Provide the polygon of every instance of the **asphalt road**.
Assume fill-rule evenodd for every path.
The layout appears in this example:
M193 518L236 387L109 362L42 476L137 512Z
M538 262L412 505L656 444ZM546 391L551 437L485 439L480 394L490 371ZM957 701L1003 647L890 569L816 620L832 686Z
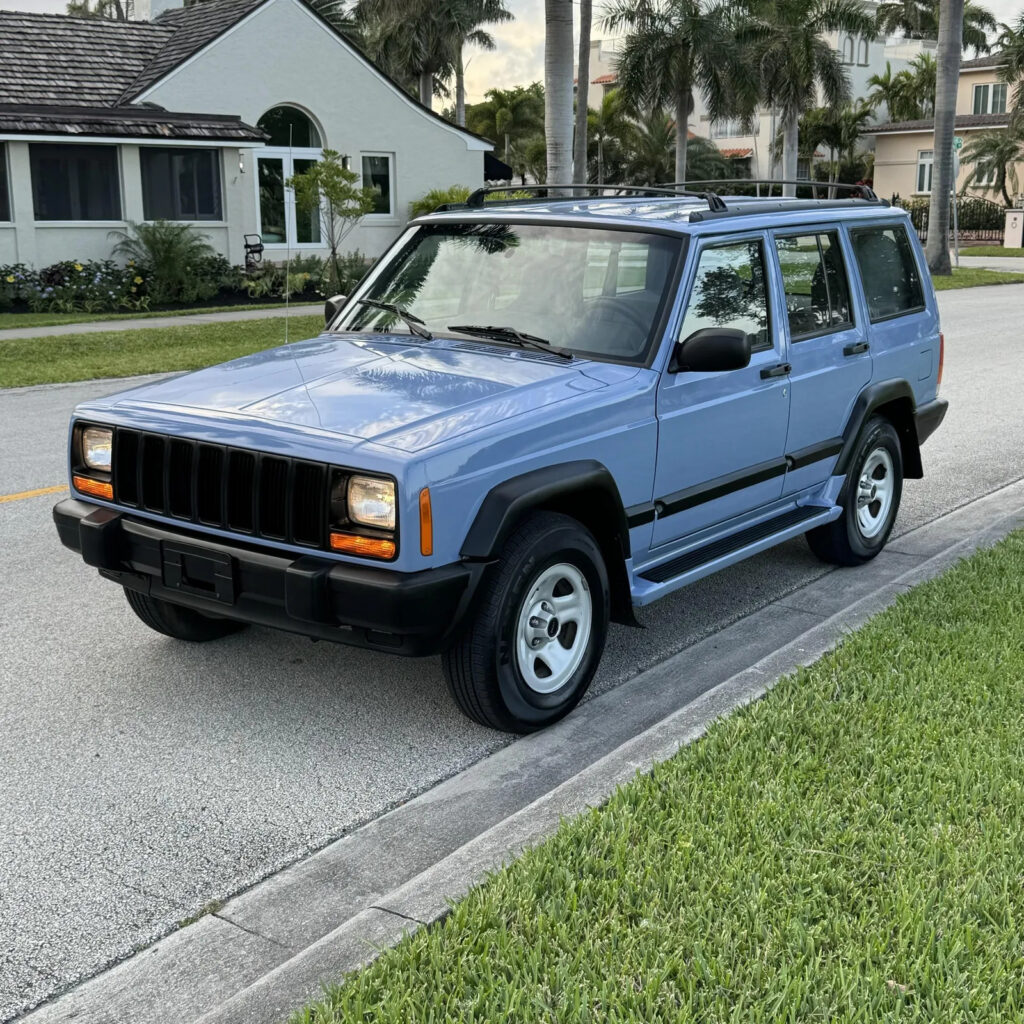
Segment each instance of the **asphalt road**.
M0 504L0 1022L139 948L196 913L476 761L511 740L467 722L450 704L436 660L408 661L256 629L205 647L181 645L149 631L131 615L120 592L58 545L50 517L55 493ZM1024 344L1020 333L1024 288L1003 286L940 294L947 349L943 393L952 403L946 422L925 448L926 480L907 483L897 534L1024 476ZM708 579L643 611L644 632L615 627L593 693L605 692L649 666L828 571L797 541ZM66 421L75 402L120 388L111 382L0 392L0 496L63 483Z

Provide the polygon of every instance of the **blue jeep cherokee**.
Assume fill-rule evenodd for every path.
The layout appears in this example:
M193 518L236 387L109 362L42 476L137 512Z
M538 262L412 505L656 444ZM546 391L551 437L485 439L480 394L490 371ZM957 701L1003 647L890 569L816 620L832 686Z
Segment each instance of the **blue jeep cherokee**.
M403 655L441 654L452 696L472 719L504 730L531 731L561 718L579 702L598 666L610 621L636 625L633 611L684 585L801 533L826 562L853 566L878 554L894 526L904 478L922 477L921 444L942 420L947 404L937 397L943 351L935 296L919 244L905 214L870 195L836 200L762 199L640 188L587 198L545 197L484 203L484 194L414 221L350 296L333 304L321 336L81 405L71 422L69 470L74 496L53 510L61 541L125 590L130 607L152 629L187 641L211 640L254 623Z

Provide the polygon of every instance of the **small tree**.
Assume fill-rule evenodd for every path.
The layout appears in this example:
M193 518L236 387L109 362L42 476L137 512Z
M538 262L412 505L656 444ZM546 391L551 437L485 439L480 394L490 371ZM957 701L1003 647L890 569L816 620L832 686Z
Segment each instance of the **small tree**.
M327 265L329 290L338 291L342 278L339 255L339 246L365 215L373 210L378 192L376 188L358 187L359 176L343 165L341 156L337 151L325 149L320 160L315 162L304 172L292 176L284 183L294 191L297 208L305 212L319 214L322 236L330 252Z

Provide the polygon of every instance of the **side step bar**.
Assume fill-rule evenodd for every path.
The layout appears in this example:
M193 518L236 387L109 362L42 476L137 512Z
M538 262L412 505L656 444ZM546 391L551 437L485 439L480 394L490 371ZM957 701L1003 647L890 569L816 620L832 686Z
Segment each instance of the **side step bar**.
M693 573L695 578L707 574L693 572L727 558L726 564L768 547L775 542L802 533L805 528L834 520L842 510L838 507L800 506L733 534L725 536L647 569L639 574L639 579L652 584L664 584ZM729 559L733 554L740 557Z

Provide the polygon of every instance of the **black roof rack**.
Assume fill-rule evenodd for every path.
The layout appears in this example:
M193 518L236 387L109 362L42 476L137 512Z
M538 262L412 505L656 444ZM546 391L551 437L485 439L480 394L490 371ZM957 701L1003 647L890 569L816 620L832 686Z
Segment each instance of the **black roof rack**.
M462 209L482 209L487 196L502 193L535 192L555 202L572 202L580 198L578 192L610 192L614 195L642 195L697 198L706 201L710 211L726 211L726 206L721 197L711 190L691 191L681 186L644 186L613 184L598 185L592 184L570 184L560 185L539 184L519 186L494 186L478 188L462 203L448 203L440 205L435 212ZM511 195L507 198L491 200L492 204L512 205L533 202L534 198Z
M829 199L829 193L839 189L852 194L841 198L856 198L871 202L883 203L870 186L860 183L829 182L805 179L782 179L734 178L732 179L714 179L698 180L676 183L665 183L658 186L666 188L688 188L692 186L720 185L741 185L755 188L755 197L760 198L773 198L773 186L779 188L788 185L811 188L815 199L819 190L823 191L827 194L820 198ZM761 188L768 187L767 195L762 195Z

